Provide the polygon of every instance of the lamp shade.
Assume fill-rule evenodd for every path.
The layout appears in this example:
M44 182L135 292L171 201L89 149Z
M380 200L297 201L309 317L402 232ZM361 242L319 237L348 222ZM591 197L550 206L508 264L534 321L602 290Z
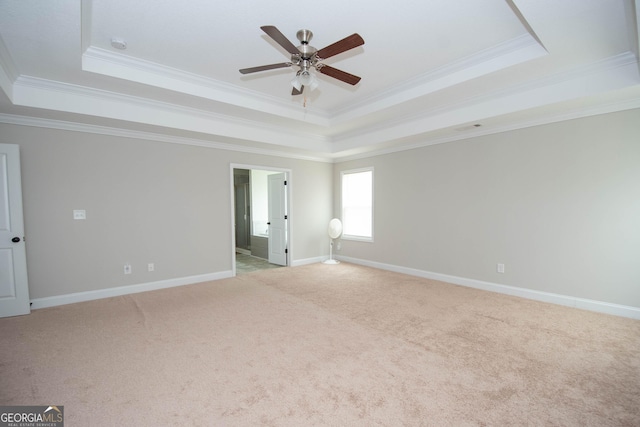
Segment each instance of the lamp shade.
M312 74L307 70L303 70L297 77L300 83L304 85L308 85L311 83L312 79Z
M297 76L293 78L293 79L291 82L292 86L298 91L301 91L302 87L302 83L299 80Z

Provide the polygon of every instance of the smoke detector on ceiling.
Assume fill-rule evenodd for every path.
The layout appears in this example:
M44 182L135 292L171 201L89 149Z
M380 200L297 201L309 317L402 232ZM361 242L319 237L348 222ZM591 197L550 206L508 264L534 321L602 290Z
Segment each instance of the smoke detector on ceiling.
M124 50L127 48L127 44L124 40L116 38L112 38L111 41L111 46L115 48L120 50Z

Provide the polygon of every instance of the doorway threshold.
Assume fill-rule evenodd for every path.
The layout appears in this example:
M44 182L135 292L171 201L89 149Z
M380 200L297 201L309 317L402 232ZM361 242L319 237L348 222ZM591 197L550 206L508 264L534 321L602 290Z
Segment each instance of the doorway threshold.
M236 275L239 275L249 273L256 271L260 271L268 269L279 268L284 266L269 263L267 259L257 257L241 253L236 253Z

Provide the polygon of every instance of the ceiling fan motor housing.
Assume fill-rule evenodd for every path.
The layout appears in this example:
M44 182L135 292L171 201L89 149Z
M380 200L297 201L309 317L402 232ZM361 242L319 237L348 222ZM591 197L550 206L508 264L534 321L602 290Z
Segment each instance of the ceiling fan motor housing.
M301 42L301 45L296 47L300 51L301 59L311 59L317 51L317 49L309 44L309 43L313 36L313 33L309 30L303 29L298 31L296 35L297 39Z

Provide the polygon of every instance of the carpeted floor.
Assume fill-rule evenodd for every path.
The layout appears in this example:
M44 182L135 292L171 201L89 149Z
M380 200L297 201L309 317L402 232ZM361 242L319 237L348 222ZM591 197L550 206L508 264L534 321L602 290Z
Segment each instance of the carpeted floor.
M640 321L572 309L344 263L334 266L321 264L261 271L219 281L38 310L28 316L0 319L0 405L64 404L67 426L137 425L268 426L482 426L531 425L585 426L640 426Z

